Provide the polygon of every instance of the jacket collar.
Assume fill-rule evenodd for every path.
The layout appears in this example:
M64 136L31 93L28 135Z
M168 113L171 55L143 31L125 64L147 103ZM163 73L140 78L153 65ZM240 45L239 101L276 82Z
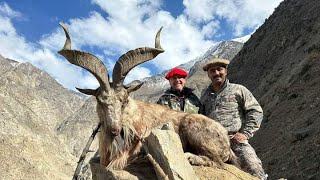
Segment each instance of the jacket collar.
M181 97L189 95L191 92L192 94L193 89L186 87L185 86L181 92L177 91L172 88L169 89L165 91L165 94L176 96Z

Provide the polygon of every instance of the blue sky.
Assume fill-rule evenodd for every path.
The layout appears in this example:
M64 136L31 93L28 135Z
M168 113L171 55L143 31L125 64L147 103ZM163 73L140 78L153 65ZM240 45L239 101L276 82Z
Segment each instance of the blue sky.
M21 62L29 62L41 69L46 71L65 87L71 89L75 87L88 88L94 88L98 86L96 79L90 74L75 66L70 64L56 52L62 48L65 38L63 32L58 23L63 21L70 29L73 49L91 52L103 60L109 71L112 72L113 65L119 56L129 50L145 46L154 47L154 36L162 25L161 42L165 52L149 62L135 68L127 75L126 82L150 76L191 60L205 53L208 48L220 41L229 40L247 35L255 31L272 13L282 0L147 0L79 0L75 1L61 0L48 1L40 0L25 0L21 1L13 0L0 1L0 55Z

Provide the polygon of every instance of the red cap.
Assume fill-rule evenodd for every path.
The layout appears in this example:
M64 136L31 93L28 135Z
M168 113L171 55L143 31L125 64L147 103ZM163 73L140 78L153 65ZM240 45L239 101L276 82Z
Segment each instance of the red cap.
M178 68L174 68L170 71L169 71L165 77L168 81L172 76L177 75L179 75L185 78L185 76L186 78L188 74L185 70Z

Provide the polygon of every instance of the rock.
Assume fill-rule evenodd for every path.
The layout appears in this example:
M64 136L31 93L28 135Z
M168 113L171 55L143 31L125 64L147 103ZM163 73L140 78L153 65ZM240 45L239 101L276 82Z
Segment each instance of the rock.
M137 180L137 179L142 180L157 180L157 177L155 172L151 164L148 159L144 156L139 156L135 161L127 165L124 170L115 170L107 171L105 167L99 164L100 159L99 158L99 157L92 158L90 161L90 166L92 174L92 179L95 180L112 180L116 179Z
M258 178L254 177L251 175L242 171L236 167L232 165L226 164L226 168L224 169L220 169L215 167L211 167L193 166L193 167L199 179L200 180L258 180Z
M184 155L181 142L179 136L174 131L168 130L164 130L154 129L151 133L146 139L146 144L149 152L152 156L158 163L166 174L168 175L169 179L182 179L189 180L187 179L193 180L198 179L192 167L187 160Z

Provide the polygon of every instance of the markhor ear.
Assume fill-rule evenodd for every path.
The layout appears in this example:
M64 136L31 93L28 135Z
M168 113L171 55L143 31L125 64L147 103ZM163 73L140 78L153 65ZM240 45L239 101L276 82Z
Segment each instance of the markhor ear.
M98 89L92 90L94 89L86 89L76 88L78 91L84 94L89 95L96 96L97 92Z
M124 86L128 93L128 94L134 91L135 91L141 87L144 83L145 82L139 82L141 81L133 83L132 83L128 86Z

